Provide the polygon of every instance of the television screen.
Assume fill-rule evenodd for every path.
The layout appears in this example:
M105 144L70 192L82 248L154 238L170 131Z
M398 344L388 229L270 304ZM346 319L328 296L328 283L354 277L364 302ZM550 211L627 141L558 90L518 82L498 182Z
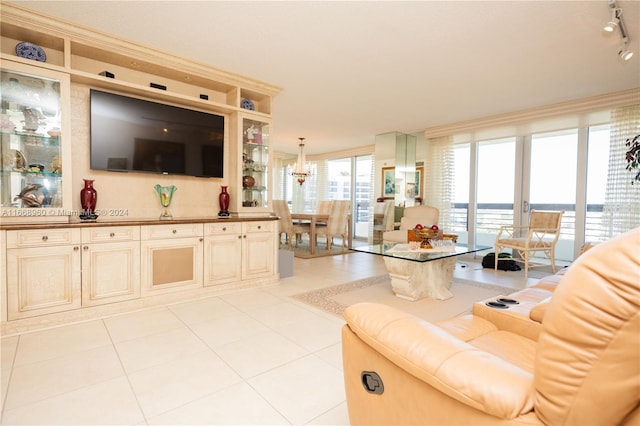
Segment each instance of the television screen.
M95 90L90 91L91 143L90 168L96 170L127 171L186 175L202 177L223 177L225 117L221 116Z

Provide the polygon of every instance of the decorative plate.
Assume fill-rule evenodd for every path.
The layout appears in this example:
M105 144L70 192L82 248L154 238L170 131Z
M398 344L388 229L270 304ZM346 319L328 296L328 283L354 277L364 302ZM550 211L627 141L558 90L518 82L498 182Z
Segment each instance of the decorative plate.
M42 62L46 62L46 55L43 49L39 46L35 44L28 42L21 42L16 45L16 52L17 56L28 59Z
M241 100L241 108L249 110L255 110L255 106L253 102L249 99L245 98Z

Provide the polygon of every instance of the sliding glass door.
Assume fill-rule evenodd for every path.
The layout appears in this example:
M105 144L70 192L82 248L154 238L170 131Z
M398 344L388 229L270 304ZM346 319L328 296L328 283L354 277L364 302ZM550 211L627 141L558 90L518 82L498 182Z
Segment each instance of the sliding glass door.
M465 143L454 146L455 171L454 201L450 215L451 221L447 226L460 236L459 240L464 243L493 246L496 235L501 225L528 225L530 210L564 210L560 239L556 247L556 259L563 261L573 261L580 245L587 241L600 241L606 238L602 226L603 207L606 186L609 145L609 125L534 134L525 136Z

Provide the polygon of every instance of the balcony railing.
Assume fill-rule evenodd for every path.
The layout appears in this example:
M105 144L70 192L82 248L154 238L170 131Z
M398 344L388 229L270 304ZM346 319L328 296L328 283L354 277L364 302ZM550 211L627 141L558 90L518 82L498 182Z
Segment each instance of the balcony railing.
M496 235L502 225L513 225L514 221L513 204L498 204L482 203L478 204L476 230L477 234L491 234ZM602 221L604 206L600 204L587 204L585 231L585 241L602 241L608 238L602 226ZM565 210L562 220L561 233L560 237L573 240L575 236L575 204L530 204L530 210L549 210L556 211ZM454 203L450 217L452 232L467 233L470 217L467 203Z

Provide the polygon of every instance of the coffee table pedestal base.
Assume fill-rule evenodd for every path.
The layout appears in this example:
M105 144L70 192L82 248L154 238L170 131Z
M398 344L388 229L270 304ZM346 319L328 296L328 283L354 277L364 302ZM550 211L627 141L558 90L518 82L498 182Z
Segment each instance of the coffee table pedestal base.
M418 262L390 257L384 257L384 262L391 279L392 288L394 293L397 297L411 301L415 301L427 297L443 300L450 299L453 295L449 289L452 285L456 259L452 257L445 258L427 262Z

